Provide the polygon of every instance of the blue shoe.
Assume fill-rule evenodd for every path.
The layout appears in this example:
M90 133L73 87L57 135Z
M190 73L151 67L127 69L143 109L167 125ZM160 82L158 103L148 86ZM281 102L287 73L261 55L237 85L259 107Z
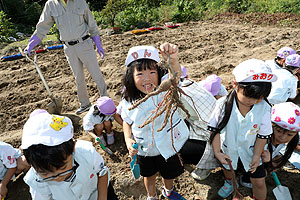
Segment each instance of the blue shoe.
M166 198L173 200L186 200L186 199L176 192L172 190L170 194L168 196L166 193L164 187L162 190L162 195Z
M225 182L223 186L219 189L218 194L219 196L223 198L227 198L229 195L233 193L234 189L233 185L229 183L225 180Z

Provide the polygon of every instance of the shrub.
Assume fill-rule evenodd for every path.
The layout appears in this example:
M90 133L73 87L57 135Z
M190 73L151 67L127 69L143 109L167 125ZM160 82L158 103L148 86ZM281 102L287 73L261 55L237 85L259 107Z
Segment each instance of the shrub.
M123 10L126 5L127 0L108 0L107 3L104 8L101 12L107 19L112 28L113 27L115 26L115 21L117 14L121 11Z
M194 1L188 0L177 0L176 2L175 0L175 4L177 8L177 9L172 18L172 21L180 22L184 22L192 20L197 19L198 15L198 12L195 11L195 5Z
M3 42L4 41L9 37L12 36L12 37L16 37L16 30L14 28L13 23L10 22L10 17L9 19L3 11L0 11L0 36L2 36L0 40Z

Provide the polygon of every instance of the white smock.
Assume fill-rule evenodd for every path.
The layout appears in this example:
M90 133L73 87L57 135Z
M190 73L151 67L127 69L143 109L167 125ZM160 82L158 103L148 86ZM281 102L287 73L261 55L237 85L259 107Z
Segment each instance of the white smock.
M272 82L272 88L270 93L267 99L268 99L271 104L276 104L285 102L290 98L295 98L297 94L297 84L298 80L295 76L285 69L280 68L282 69L276 69L271 71L279 78L274 82Z
M252 109L243 117L238 108L235 99L233 105L230 118L227 124L223 129L220 134L221 144L221 148L223 152L229 156L232 161L232 165L234 169L238 169L237 168L238 159L240 158L244 167L245 171L247 171L251 168L249 166L252 161L254 146L257 137L264 138L269 138L272 133L271 116L271 107L264 100L257 104L253 105ZM215 109L208 124L208 126L216 128L221 119L223 118L225 106L223 106L227 98L223 97L217 100L217 104ZM229 170L229 165L222 165L227 169Z
M180 118L177 111L175 111L172 120L172 130L171 127L171 116L169 117L169 121L165 127L162 131L158 132L157 129L161 128L165 117L165 112L160 116L156 118L153 122L141 128L137 127L140 125L146 120L157 107L158 103L162 101L164 93L157 94L159 95L151 97L141 104L136 108L130 111L128 109L134 105L126 101L122 105L122 109L121 116L123 120L131 126L132 133L134 138L138 145L138 155L143 156L153 156L162 155L166 160L177 152L179 152L183 145L187 140L189 135L189 131L183 119ZM172 145L172 140L174 145L176 152Z

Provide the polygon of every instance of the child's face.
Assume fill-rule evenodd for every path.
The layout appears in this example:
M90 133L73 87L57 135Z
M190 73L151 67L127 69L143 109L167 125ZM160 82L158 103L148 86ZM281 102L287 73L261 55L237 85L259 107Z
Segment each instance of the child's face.
M70 155L67 159L65 165L59 169L58 169L53 172L38 172L38 175L43 179L40 181L54 181L59 182L63 181L72 175L73 169L73 155Z
M133 77L136 88L140 91L145 94L147 94L153 91L158 85L158 74L157 69L148 69L139 71L135 68L133 73Z
M299 133L295 131L291 131L283 128L273 123L273 127L274 137L273 141L275 145L281 144L283 143L287 143L297 134Z
M238 103L244 106L249 107L254 106L252 105L260 103L263 99L263 98L258 99L246 97L243 93L244 88L240 88L236 87L237 89L236 91Z

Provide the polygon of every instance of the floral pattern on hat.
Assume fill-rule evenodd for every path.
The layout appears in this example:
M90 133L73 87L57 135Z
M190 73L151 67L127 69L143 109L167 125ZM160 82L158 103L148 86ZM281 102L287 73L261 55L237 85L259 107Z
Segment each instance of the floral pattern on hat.
M283 102L285 103L276 104L273 106L273 110L271 118L272 122L285 129L292 131L299 131L300 129L300 107L295 104L291 102Z
M279 122L281 121L280 117L277 116L274 121ZM274 113L273 112L273 114L274 114Z
M290 124L294 124L295 122L295 118L292 117L288 119L288 123Z

